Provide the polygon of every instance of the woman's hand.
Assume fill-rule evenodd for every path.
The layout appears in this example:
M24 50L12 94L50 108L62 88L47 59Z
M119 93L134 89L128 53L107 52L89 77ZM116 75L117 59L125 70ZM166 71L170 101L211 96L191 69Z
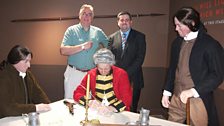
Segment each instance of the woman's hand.
M99 106L100 107L101 107L101 103L99 101L95 100L90 100L89 103L89 108L97 110Z

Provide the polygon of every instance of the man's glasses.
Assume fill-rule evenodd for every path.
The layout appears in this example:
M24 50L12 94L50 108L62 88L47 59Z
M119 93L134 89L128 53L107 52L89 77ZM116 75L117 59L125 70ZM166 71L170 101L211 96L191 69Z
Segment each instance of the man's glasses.
M87 13L85 12L81 15L86 16L90 16L91 18L93 14L91 13Z

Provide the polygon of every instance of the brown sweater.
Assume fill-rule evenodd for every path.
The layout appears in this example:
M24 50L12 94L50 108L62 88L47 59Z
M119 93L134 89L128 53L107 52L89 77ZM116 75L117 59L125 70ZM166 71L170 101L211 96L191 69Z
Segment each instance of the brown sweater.
M189 60L191 51L193 46L195 42L195 39L194 39L192 40L191 40L183 42L181 48L180 52L178 65L176 70L176 74L174 90L174 94L177 96L179 96L182 91L187 90L193 87L194 87L194 83L191 77L190 71L189 68Z
M23 113L27 113L36 111L36 109L35 104L44 103L50 103L50 101L44 91L43 91L31 72L29 71L26 72L26 77L24 78L27 86L28 99L28 103L26 105L26 98L24 85L22 77L19 76L19 73L12 65L8 64L7 65L3 67L0 71L0 102L1 100L0 107L0 118L2 118L8 116L18 116L22 114Z

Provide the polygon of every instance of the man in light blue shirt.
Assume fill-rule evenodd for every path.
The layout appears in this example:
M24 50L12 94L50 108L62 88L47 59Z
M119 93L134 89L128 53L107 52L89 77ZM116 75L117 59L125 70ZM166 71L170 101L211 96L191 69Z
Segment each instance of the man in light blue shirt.
M92 56L98 49L103 47L107 47L108 43L108 39L104 32L99 28L91 25L94 16L93 7L90 5L84 4L80 9L79 15L80 23L69 27L66 31L63 39L61 44L60 51L62 55L67 56L68 56L68 65L64 74L65 80L64 79L65 98L73 98L73 92L80 83L87 71L95 67Z

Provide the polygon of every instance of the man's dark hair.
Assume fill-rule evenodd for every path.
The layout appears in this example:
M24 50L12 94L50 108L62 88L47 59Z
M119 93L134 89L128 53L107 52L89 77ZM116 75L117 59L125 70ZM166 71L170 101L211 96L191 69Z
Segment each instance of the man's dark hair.
M26 59L26 57L30 54L31 54L31 58L33 57L32 52L26 47L24 47L20 45L15 45L10 51L7 57L7 62L11 64L16 64L20 61Z
M197 31L198 31L201 21L200 23L200 14L194 9L190 7L185 7L181 8L179 11L178 10L174 16L175 17L179 20L178 21L187 26L188 26L189 29L194 32Z
M126 11L122 11L120 12L119 12L117 16L117 20L119 20L119 16L124 15L128 15L130 20L132 20L132 17L130 13Z

